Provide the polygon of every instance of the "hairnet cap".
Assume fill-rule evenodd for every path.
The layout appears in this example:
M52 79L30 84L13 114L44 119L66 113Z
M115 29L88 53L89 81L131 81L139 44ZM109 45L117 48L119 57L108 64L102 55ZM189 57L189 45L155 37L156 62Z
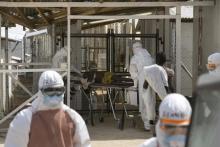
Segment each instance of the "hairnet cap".
M60 74L55 71L46 71L42 73L39 80L38 87L40 89L44 88L55 87L64 86L64 83L62 78Z
M159 113L160 121L165 124L174 125L189 125L192 111L190 104L186 98L182 95L178 94L170 94L166 96L162 102L159 108Z
M142 44L139 42L135 42L133 45L133 49L140 48L142 48Z
M213 53L215 54L211 54L208 58L208 63L213 64L220 64L220 53Z

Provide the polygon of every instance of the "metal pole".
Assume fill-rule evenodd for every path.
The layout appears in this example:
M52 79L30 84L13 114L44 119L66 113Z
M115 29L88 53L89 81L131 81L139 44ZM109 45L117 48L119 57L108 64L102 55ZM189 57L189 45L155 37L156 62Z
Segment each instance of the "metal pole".
M132 34L136 34L135 27L135 19L132 19ZM132 41L136 40L135 39L135 37L132 37Z
M155 40L156 44L156 49L155 58L157 61L156 56L159 51L159 29L156 29L156 42Z
M188 1L184 2L101 2L103 3L97 2L0 2L0 6L3 7L44 7L80 7L84 8L97 7L138 7L165 7L184 6L214 6L214 1Z
M22 62L25 63L25 59L26 49L26 37L24 35L22 43Z
M67 7L67 22L68 20L67 25L67 45L68 49L67 54L68 52L67 59L68 64L67 71L67 105L70 106L70 37L71 29L70 27L71 21L69 17L71 15L70 8L71 7Z
M177 8L177 14L175 14L179 17L176 20L176 91L179 93L181 93L181 78L182 80L181 75L181 8L179 5Z
M192 78L193 76L192 81L193 91L195 91L197 83L198 73L199 57L198 59L199 49L198 41L199 35L199 7L194 7L194 11L193 16L194 14L193 27L193 56L192 54L193 61L192 61L193 63ZM202 31L201 29L200 31Z
M131 34L126 33L122 34L114 34L114 37L119 38L125 38L136 37L151 38L156 38L156 34ZM104 38L108 37L108 34L95 34L97 33L93 34L88 34L84 33L80 34L75 33L70 35L72 36L70 37L77 37L92 38Z
M52 52L52 58L54 54L55 56L56 50L56 28L55 24L52 24L51 27L52 27L51 30L52 31L51 34L51 38Z
M111 34L112 44L112 72L115 72L116 65L115 67L116 61L114 60L116 60L115 56L116 58L115 47L115 39L113 29Z
M0 90L2 94L0 96L2 96L2 98L0 100L0 111L2 111L3 110L4 112L4 107L3 103L4 105L3 100L5 97L4 92L5 94L4 87L5 86L3 86L1 90ZM0 52L3 56L0 56L2 59L4 57L3 51L1 47L1 28L2 20L2 16L0 13ZM0 74L1 78L0 79L2 79L2 81L0 81L1 83L0 82L1 85L5 85L1 82L3 82L3 77L6 75L4 74Z
M106 64L107 68L107 71L110 71L110 65L109 60L110 62L109 57L109 53L110 55L109 49L110 51L109 46L109 29L108 31L108 37L106 39L106 47L107 45L106 49L106 53L107 65Z
M10 104L9 95L9 79L7 75L6 75L5 79L4 83L5 81L5 96L6 108L7 110L5 111L8 111L10 105L9 102ZM8 52L9 52L8 47L8 26L6 26L5 29L5 62L8 63L9 63ZM9 67L6 68L9 69Z

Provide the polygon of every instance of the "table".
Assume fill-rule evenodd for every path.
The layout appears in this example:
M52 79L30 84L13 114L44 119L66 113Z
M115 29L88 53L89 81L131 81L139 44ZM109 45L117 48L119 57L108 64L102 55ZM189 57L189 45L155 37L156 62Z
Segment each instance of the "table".
M120 84L114 85L116 84L104 84L94 83L90 85L90 88L94 90L100 89L108 91L107 92L107 98L110 103L110 107L112 111L113 115L115 121L117 121L117 125L119 129L123 130L124 128L125 114L126 112L126 116L129 117L125 106L125 90L129 89L132 86L130 85ZM122 91L122 95L121 95L123 99L122 101L123 109L124 109L120 118L117 117L115 111L116 111L113 104L115 100L118 93L120 94L119 90L120 91ZM90 106L91 110L91 123L94 124L93 115L92 105ZM112 101L111 92L113 90L117 91L116 92L114 99ZM103 108L101 111L101 115L100 120L101 122L103 119ZM92 91L91 89L90 96L90 101L92 101L91 93ZM102 93L103 97L103 101L104 100L104 96ZM104 104L104 101L103 102Z

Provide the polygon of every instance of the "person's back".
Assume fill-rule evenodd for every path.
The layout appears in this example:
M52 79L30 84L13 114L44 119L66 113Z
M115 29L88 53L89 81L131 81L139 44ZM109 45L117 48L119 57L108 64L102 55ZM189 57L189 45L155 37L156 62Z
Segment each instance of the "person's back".
M139 101L139 110L141 113L142 119L144 123L145 130L149 130L150 129L149 122L146 117L146 108L144 104L143 95L145 91L143 91L144 76L143 71L144 66L152 65L153 64L153 60L149 53L148 54L147 50L142 48L142 44L139 42L137 42L133 44L133 51L134 55L131 59L129 73L130 71L131 77L134 81L135 88L136 87L138 87Z

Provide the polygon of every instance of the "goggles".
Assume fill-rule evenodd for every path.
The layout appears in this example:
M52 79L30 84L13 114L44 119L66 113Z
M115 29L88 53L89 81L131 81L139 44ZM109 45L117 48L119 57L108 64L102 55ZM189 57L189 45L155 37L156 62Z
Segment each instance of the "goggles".
M41 89L42 94L48 96L55 96L53 95L59 96L63 95L65 92L65 87L52 87L54 88L51 87L49 88Z
M160 121L160 127L166 134L171 135L175 135L186 134L188 129L189 124L185 124L187 123L181 125L179 124L174 125L176 124L167 124L162 122L164 121Z
M167 134L170 135L185 135L187 133L188 127L189 126L174 126L168 125L164 125L159 127Z

